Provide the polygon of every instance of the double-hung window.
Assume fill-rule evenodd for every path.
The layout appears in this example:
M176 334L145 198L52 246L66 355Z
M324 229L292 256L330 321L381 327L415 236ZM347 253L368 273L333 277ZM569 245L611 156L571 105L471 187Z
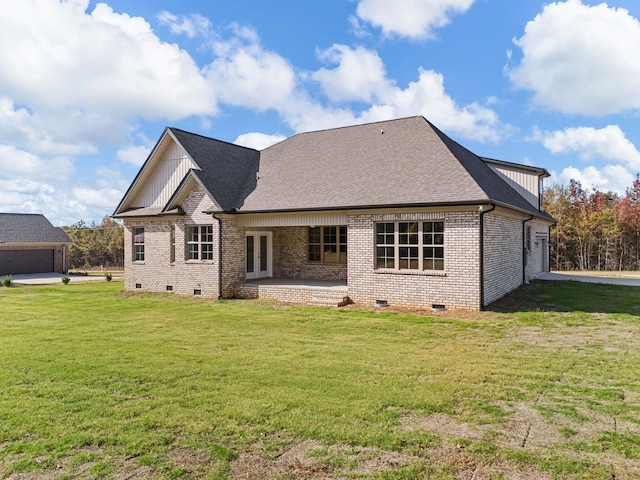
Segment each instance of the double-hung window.
M411 221L409 222L388 222L376 223L376 269L409 270L421 271L428 270L444 270L444 221Z
M141 262L145 260L144 230L144 227L133 227L133 261L137 261Z
M202 226L188 226L186 229L186 252L187 260L213 260L213 227L209 225Z
M323 226L321 227L309 227L308 234L308 261L313 262L338 263L347 263L347 226Z

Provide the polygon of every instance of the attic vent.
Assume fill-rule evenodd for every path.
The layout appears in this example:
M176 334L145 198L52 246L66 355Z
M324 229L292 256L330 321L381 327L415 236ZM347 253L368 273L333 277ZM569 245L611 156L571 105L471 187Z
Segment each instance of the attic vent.
M381 129L380 132L381 135L385 133L384 130Z

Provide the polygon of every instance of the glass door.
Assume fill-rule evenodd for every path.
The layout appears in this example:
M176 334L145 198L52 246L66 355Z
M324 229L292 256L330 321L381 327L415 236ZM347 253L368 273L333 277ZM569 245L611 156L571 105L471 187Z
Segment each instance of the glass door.
M272 277L272 232L246 232L246 278L249 279Z

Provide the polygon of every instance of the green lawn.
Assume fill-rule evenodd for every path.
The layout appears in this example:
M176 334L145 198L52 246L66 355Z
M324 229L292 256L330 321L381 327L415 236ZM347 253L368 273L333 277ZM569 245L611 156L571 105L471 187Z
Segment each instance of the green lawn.
M253 478L294 479L313 478L438 479L477 478L640 479L640 288L570 282L534 283L493 306L490 311L471 314L448 312L431 317L392 312L279 306L247 301L212 301L168 295L125 294L120 281L49 286L0 288L0 478Z

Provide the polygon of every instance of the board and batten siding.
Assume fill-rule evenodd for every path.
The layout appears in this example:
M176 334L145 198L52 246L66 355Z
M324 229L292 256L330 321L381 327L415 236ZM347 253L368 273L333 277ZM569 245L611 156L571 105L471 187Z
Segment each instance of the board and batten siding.
M145 184L143 188L136 197L137 207L156 206L164 206L176 190L189 170L198 167L190 158L182 147L172 142L153 169L153 176Z
M535 207L539 208L539 193L540 182L539 175L535 173L522 170L501 165L489 164L487 165L492 169L506 181L513 188L530 203Z

